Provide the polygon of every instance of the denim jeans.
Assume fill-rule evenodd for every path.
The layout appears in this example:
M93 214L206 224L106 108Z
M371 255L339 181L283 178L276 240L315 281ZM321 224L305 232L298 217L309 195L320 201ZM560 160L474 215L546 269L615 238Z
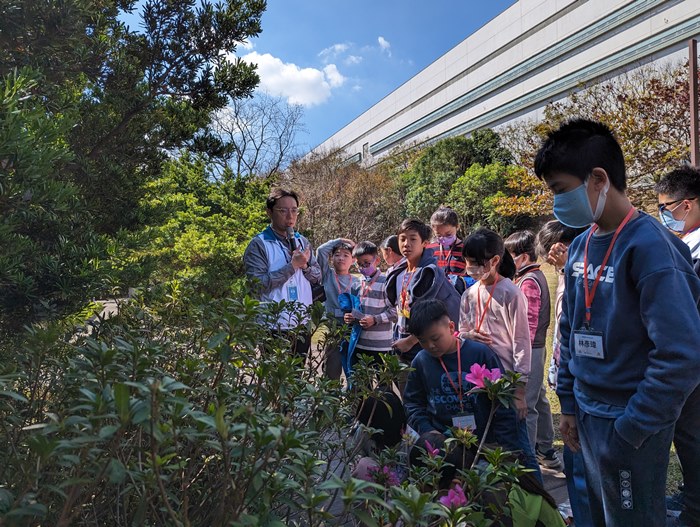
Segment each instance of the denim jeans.
M586 484L583 463L583 456L580 451L575 453L565 445L563 455L568 495L576 527L596 527L592 522L587 494Z

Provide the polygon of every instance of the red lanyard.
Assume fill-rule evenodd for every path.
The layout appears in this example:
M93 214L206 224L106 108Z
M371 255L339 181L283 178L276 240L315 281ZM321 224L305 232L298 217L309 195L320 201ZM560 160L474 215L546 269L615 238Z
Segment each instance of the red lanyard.
M439 361L442 367L445 372L447 378L454 391L458 394L460 404L460 408L463 412L463 404L462 381L461 356L461 352L459 344L459 339L457 338L455 339L457 351L458 373L458 381L459 387L457 387L450 376L442 357L439 358Z
M408 271L405 271L402 282L401 297L401 308L403 316L407 318L407 306L410 302L410 299L408 297L408 287L415 271L408 273Z
M491 290L489 293L489 296L485 304L483 313L479 316L481 302L481 298L480 291L477 291L477 315L478 323L475 329L478 333L480 330L493 297L493 293L501 275L496 274L496 278ZM482 285L480 283L479 287Z
M454 248L454 246L457 242L455 240L455 242L450 249L450 250L447 256L444 260L446 262L445 265L445 269L449 269L450 262ZM439 244L441 250L440 253L444 253L443 245Z
M334 272L334 276L337 287L338 293L339 296L344 293L348 292L352 286L353 281L351 275L346 275L350 277L350 282L343 291L337 274L335 273Z
M381 274L379 270L377 270L374 276L368 284L366 280L362 283L362 288L360 298L363 299L367 296L371 290L372 286L376 281L380 274Z
M597 229L597 224L592 226L586 241L584 253L584 268L583 272L584 282L584 288L586 328L590 327L592 303L599 283L618 236L622 230L630 220L636 210L633 206L622 222L618 227L615 232L596 276L593 285L589 290L588 275L588 249L590 240L592 236Z

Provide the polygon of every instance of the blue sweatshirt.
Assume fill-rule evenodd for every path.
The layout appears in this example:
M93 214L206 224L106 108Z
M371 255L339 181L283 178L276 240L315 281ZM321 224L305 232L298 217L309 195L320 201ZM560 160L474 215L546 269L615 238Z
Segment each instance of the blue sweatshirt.
M404 393L403 399L409 425L420 434L436 430L443 433L452 425L452 417L461 412L459 398L452 385L459 387L457 352L441 357L453 383L448 378L439 361L422 349L413 360ZM500 361L490 348L483 344L466 339L461 341L460 352L461 356L463 404L465 412L472 413L476 424L476 435L481 438L485 429L491 407L491 402L487 395L482 393L466 395L475 386L464 380L473 364L486 365L489 369L498 368L504 371ZM517 421L515 413L512 409L499 406L487 438L487 442L495 442L512 451L520 450L522 446L518 441Z
M637 448L651 435L675 423L686 399L700 381L700 314L698 308L700 297L700 281L693 271L689 250L685 244L647 214L640 213L639 217L629 222L620 233L597 288L591 309L591 328L602 333L605 358L599 359L575 355L574 332L584 326L585 316L583 269L585 244L589 231L577 237L571 245L565 271L566 291L564 295L561 322L561 359L557 390L563 414L574 415L577 402L585 411L592 403L604 410L610 406L621 408L614 428L622 438ZM611 233L592 237L590 241L588 279L591 287L612 238Z

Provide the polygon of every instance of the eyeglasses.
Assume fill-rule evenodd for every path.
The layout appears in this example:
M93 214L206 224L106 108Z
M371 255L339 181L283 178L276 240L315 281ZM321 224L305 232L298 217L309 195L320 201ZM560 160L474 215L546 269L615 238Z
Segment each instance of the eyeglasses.
M284 216L290 214L293 216L295 216L299 214L299 209L297 208L276 208L272 209Z
M694 200L698 198L696 197L685 197L687 198L683 198L676 200L668 202L663 202L658 204L658 208L659 212L663 212L663 211L667 210L668 207L686 200Z
M363 263L357 262L357 266L360 268L368 268L375 264L376 261L371 261L373 262L365 262Z

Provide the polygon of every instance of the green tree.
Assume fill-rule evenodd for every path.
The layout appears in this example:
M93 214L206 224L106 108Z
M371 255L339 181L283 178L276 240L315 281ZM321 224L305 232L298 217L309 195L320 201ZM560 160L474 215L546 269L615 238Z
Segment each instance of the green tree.
M57 113L70 113L76 117L68 138L74 160L66 166L65 177L76 184L87 198L84 205L92 215L98 232L113 234L121 228L135 229L139 227L136 205L143 194L145 183L158 177L167 153L184 147L214 155L223 148L222 142L209 129L212 113L226 106L229 100L249 96L259 80L254 66L231 58L238 44L261 32L260 18L266 6L265 0L229 0L221 2L186 0L147 0L142 4L133 0L119 0L46 2L39 0L9 0L0 4L0 75L6 75L19 65L33 66L45 79L36 88L45 97L44 106ZM120 15L137 10L142 23L136 31L121 22Z
M406 190L405 203L407 215L427 220L434 211L442 204L446 204L444 198L455 181L464 174L465 170L474 163L485 164L499 162L505 165L511 162L510 153L500 145L500 138L493 130L486 129L475 132L470 138L458 137L444 139L424 149L420 156L403 177L403 185Z
M221 297L226 295L237 278L243 274L242 255L250 239L262 230L268 221L264 208L265 197L269 191L269 182L263 179L224 176L223 180L214 179L203 159L186 153L166 163L161 178L147 185L146 194L140 205L139 212L142 221L148 225L140 235L143 247L134 254L148 266L147 273L155 283L179 280L190 290L202 294Z
M79 189L64 178L66 167L73 158L64 137L74 122L60 114L48 113L42 108L41 98L34 94L39 84L28 70L6 77L0 88L0 247L0 320L9 327L16 327L33 318L49 316L69 305L87 301L100 285L100 258L104 250L104 240L94 233L89 215L83 209Z
M460 215L461 223L468 231L483 226L491 228L504 235L517 228L522 228L530 225L532 216L539 216L538 212L523 210L516 212L507 210L511 200L519 200L522 196L518 187L512 183L517 182L523 177L525 172L522 168L511 165L507 166L500 163L493 163L487 165L473 164L453 184L448 196L448 202L456 211Z

